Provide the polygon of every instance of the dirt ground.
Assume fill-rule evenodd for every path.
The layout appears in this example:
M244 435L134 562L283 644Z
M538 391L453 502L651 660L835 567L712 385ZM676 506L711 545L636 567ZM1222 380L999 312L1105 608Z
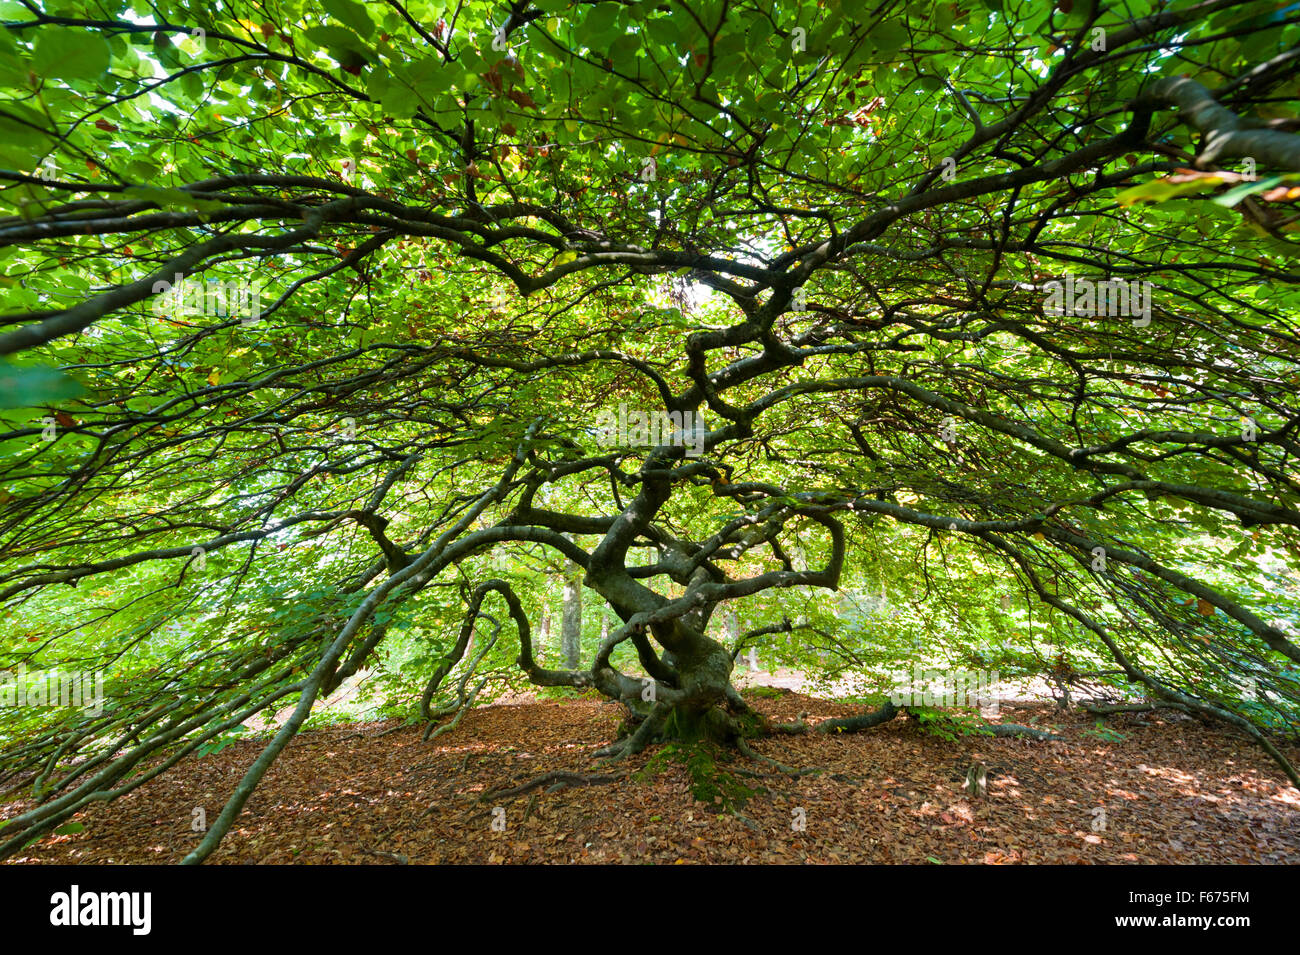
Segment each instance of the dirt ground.
M470 712L455 731L423 743L419 727L371 723L302 734L283 753L210 863L324 864L567 863L1170 863L1300 863L1300 794L1256 747L1243 738L1177 713L1110 717L1099 732L1096 718L1039 704L1003 705L1001 720L1055 728L1064 743L972 736L945 741L903 717L862 734L785 736L754 743L755 750L788 765L822 771L794 778L743 756L716 763L736 784L756 791L733 807L696 800L689 766L653 749L621 764L592 764L589 753L612 738L621 715L616 704L576 699L487 707ZM262 744L252 739L184 764L113 803L80 813L81 832L49 836L9 861L17 863L175 863L197 842L196 809L211 820ZM862 712L862 707L818 701L787 690L776 698L747 694L758 710L785 720L807 710L810 721ZM499 794L552 771L623 776L554 790L544 785L511 797ZM971 797L964 788L968 769L977 762L987 766L987 794ZM10 818L23 806L0 805L0 818Z

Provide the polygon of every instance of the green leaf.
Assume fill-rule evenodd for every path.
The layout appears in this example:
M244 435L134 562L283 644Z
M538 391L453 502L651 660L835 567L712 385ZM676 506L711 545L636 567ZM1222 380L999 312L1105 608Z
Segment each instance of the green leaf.
M336 52L349 52L369 56L371 52L370 48L352 31L336 26L315 26L305 31L304 35L306 39L326 49L337 59Z
M27 51L19 49L13 41L8 31L0 30L0 84L8 86L27 86L30 68Z
M51 137L45 130L48 125L48 120L32 109L22 104L14 103L6 103L0 114L0 142L10 146L17 145L29 150L43 150L49 147Z
M614 4L596 4L583 22L583 34L587 43L594 49L599 51L611 41L614 35L618 33L615 23L619 13L619 7Z
M888 54L896 52L909 42L909 34L902 24L896 21L889 20L878 24L871 31L870 36L872 44L882 53Z
M361 5L353 0L322 0L322 6L331 17L340 21L363 37L369 38L374 33L374 25L369 16Z
M100 34L76 28L61 28L43 31L38 37L32 59L33 70L42 77L68 80L85 80L101 78L109 68L110 52L108 44Z
M1223 180L1213 175L1182 182L1171 182L1168 178L1157 179L1123 191L1115 197L1122 206L1129 206L1141 201L1158 203L1212 189L1222 184Z
M1280 175L1276 175L1257 181L1243 183L1226 192L1222 195L1214 197L1211 201L1218 205L1231 208L1249 196L1272 188L1284 182L1297 177L1287 177Z
M84 390L78 382L55 368L36 366L19 367L0 360L0 408L25 408L46 405L81 395Z

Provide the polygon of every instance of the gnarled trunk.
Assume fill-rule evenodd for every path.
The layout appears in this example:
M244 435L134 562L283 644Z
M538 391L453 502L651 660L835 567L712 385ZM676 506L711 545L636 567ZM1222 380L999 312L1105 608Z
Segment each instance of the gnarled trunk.
M678 624L674 629L672 644L676 648L663 654L663 663L673 671L676 685L663 684L661 691L659 681L647 678L641 700L650 705L649 713L638 713L626 727L628 736L609 750L610 755L630 755L653 743L676 741L689 743L709 742L727 745L744 735L753 735L747 718L751 715L730 683L733 662L729 651L721 644L698 631Z

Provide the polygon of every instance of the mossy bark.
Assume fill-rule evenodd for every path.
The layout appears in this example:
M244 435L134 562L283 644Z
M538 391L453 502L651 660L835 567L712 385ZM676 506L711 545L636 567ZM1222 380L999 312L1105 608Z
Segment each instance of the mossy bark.
M701 634L696 633L677 643L677 650L669 656L672 666L680 676L679 687L682 696L661 707L655 737L657 741L676 741L686 743L707 743L724 746L733 744L738 736L753 735L753 728L741 723L731 711L733 707L730 701L736 697L730 683L732 664L731 656L721 644Z

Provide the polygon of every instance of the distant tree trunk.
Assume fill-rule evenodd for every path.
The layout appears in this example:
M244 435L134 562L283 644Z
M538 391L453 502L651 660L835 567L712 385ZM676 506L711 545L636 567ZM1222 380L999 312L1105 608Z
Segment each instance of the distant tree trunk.
M730 610L725 616L726 638L729 647L735 648L740 635L738 616L734 610ZM743 657L738 657L737 662L743 661Z
M561 649L564 668L575 669L580 665L581 653L581 628L582 614L580 578L575 575L566 577L563 592L561 632Z
M544 608L539 628L537 642L537 654L540 659L544 656L549 644L551 624L551 615L549 610Z

